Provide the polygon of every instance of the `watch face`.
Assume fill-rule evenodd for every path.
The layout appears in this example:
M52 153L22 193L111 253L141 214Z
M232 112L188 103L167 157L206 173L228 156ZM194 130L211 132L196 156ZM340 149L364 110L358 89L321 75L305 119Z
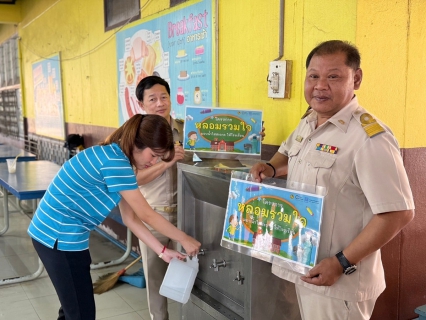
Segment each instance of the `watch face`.
M356 271L357 267L356 265L353 265L345 269L344 274L347 275L351 274Z

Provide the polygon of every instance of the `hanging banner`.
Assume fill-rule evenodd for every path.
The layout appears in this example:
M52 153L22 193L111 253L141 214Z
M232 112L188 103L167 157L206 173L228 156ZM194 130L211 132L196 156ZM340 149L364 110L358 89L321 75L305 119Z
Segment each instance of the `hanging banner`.
M229 194L222 237L221 246L270 262L275 258L285 261L291 269L304 273L315 265L317 260L317 250L320 239L320 231L323 203L323 196L288 189L266 184L247 181L249 174L243 172L233 171L229 189Z
M261 151L261 138L260 133L262 129L262 111L254 110L197 107L187 106L185 119L184 138L183 145L185 150L194 151L198 153L221 154L227 155L234 154L243 154L251 157L256 156L260 157Z
M138 83L146 76L155 75L162 77L169 83L171 91L172 110L171 114L173 118L183 120L186 105L212 106L215 102L215 53L214 0L203 0L187 6L182 5L167 13L158 15L153 19L117 33L116 37L119 104L119 113L120 125L136 113L145 113L140 107L136 98L135 91Z
M65 128L63 112L62 81L61 80L60 55L56 54L46 59L37 62L32 65L33 82L34 92L35 116L35 130L36 134L62 140L65 140Z

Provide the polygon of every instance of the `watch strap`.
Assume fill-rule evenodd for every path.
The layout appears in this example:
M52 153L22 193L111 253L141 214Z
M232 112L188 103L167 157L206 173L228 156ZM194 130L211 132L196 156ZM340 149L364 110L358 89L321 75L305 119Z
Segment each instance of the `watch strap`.
M344 255L342 251L341 251L337 253L336 256L339 262L343 268L343 273L347 275L352 273L356 271L357 267L356 265L350 263Z

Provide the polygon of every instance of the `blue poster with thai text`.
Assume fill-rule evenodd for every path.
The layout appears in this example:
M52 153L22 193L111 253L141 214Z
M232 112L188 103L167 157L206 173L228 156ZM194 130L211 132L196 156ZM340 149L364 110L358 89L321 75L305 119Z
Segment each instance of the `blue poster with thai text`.
M235 178L236 174L245 175L246 173L239 173L234 171L230 185L222 238L222 246L253 256L253 252L259 252L264 256L278 258L310 269L316 264L318 247L320 239L320 231L323 203L323 196L249 181L243 179Z
M243 154L249 156L260 156L261 152L261 137L260 133L262 129L262 111L256 110L232 109L205 107L199 107L187 106L186 111L183 146L185 150L191 151L221 154Z

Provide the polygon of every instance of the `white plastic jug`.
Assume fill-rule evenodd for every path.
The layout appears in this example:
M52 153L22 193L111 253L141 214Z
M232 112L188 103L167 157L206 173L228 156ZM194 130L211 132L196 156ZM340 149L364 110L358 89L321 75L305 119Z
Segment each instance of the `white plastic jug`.
M166 297L174 300L184 304L189 300L189 297L195 281L196 276L198 272L199 268L198 258L196 256L191 259L187 258L187 262L173 258L170 262L166 273L159 291L160 294Z

